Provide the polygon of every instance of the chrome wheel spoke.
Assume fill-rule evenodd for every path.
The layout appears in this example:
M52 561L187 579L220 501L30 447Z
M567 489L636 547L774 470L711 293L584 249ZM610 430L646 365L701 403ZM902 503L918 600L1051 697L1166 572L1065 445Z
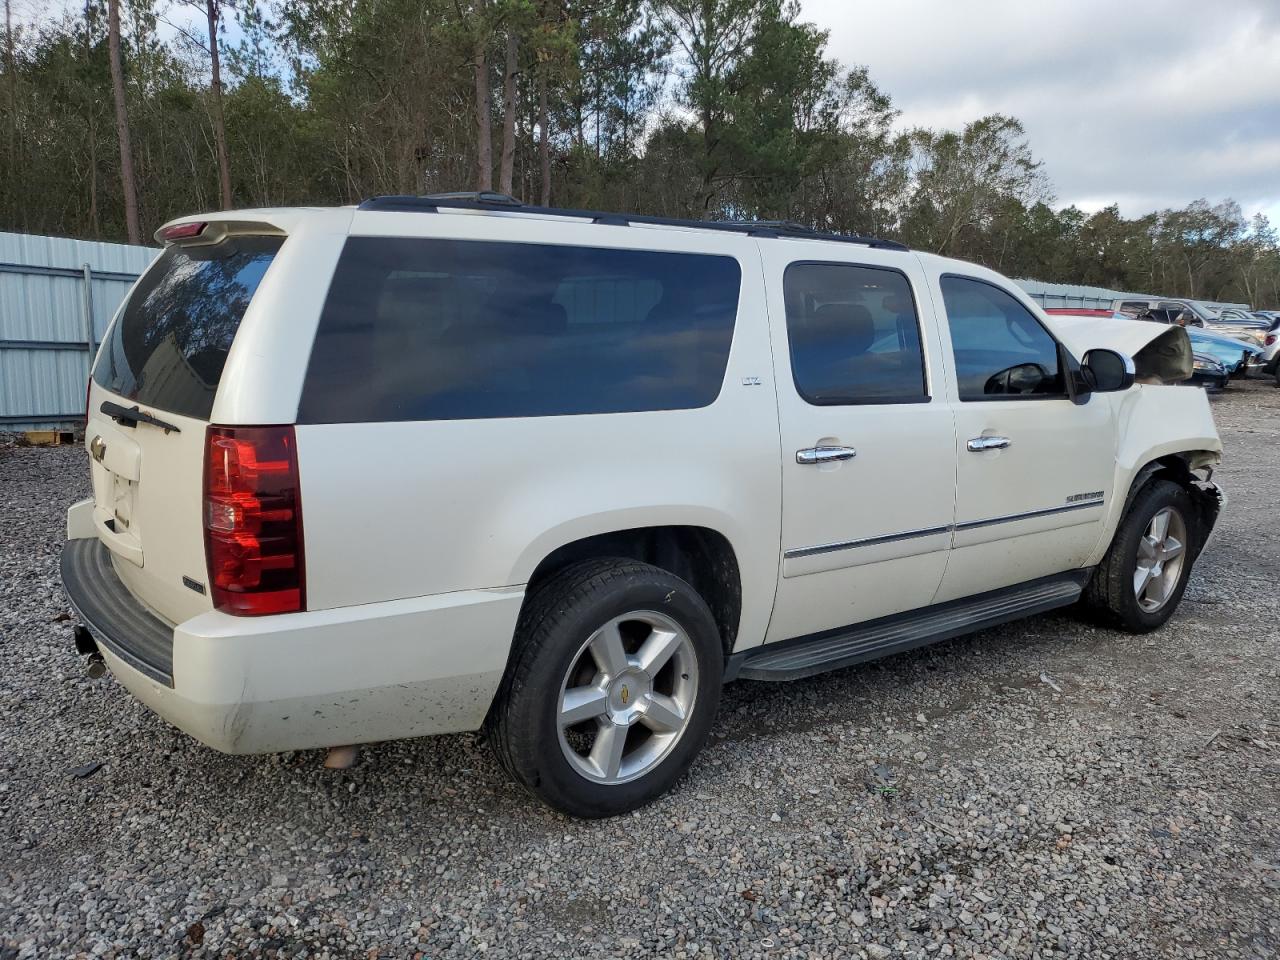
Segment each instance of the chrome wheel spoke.
M589 686L572 688L564 691L562 698L559 720L562 728L573 726L587 720L607 716L608 699L606 691L597 687Z
M1149 566L1143 566L1139 565L1135 571L1134 578L1134 590L1136 596L1141 597L1144 595L1153 575L1153 568Z
M1159 543L1165 539L1168 533L1170 518L1170 512L1167 508L1158 512L1152 519L1149 529L1150 536L1155 543Z
M663 694L654 693L648 702L639 721L655 733L674 733L681 729L686 719L683 709L674 699Z
M679 632L668 630L654 629L638 650L637 657L641 669L652 678L656 675L685 641L684 636Z
M1169 536L1165 541L1164 546L1164 555L1166 561L1178 556L1184 552L1184 546L1182 542Z
M610 779L616 779L621 769L629 728L606 720L601 726L590 752L590 759L600 776Z
M592 638L589 644L591 654L600 672L612 677L618 676L628 668L629 663L623 643L618 621L614 620L602 627Z

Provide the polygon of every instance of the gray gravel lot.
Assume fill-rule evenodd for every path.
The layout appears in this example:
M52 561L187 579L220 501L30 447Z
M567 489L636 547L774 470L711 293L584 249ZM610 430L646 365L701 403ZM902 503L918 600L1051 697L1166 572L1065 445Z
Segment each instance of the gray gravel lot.
M604 822L576 823L542 808L506 780L477 736L381 744L345 773L321 770L319 753L239 758L221 756L169 728L109 679L90 681L74 651L56 570L66 504L86 494L86 461L81 449L0 448L0 960L24 956L697 957L1275 957L1280 951L1280 600L1280 390L1259 382L1237 385L1214 408L1228 451L1220 476L1232 499L1175 620L1162 632L1134 638L1050 615L824 677L782 685L741 682L729 687L710 745L675 792L639 814ZM103 766L81 779L72 772L94 762Z

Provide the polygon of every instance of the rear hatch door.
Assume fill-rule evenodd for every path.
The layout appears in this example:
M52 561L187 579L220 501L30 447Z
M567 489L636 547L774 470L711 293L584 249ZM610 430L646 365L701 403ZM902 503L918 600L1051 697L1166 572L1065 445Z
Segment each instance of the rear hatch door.
M210 608L201 511L206 430L231 345L247 308L285 239L280 236L218 234L218 240L169 245L136 285L114 320L95 362L89 391L86 441L91 457L95 527L99 538L111 552L116 573L136 597L170 623L178 623Z

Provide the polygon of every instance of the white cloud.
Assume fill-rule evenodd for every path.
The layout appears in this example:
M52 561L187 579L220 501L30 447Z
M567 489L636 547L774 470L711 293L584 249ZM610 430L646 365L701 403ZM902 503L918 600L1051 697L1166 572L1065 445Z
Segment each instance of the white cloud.
M1008 0L802 0L804 16L831 32L829 51L847 65L864 64L902 112L902 125L957 127L986 113L1003 112L1022 119L1061 201L1092 209L1115 201L1130 216L1198 199L1234 198L1248 211L1280 212L1280 4L1273 0L1079 0L1049 3Z

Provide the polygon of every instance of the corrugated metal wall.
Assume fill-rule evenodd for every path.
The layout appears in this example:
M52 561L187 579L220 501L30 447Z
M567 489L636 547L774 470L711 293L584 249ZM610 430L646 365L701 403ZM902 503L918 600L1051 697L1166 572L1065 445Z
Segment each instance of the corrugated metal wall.
M1051 283L1028 279L1015 280L1041 307L1058 308L1110 309L1114 300L1127 298L1144 299L1165 296L1159 293L1152 294L1113 290L1092 286ZM1237 307L1248 310L1250 305L1244 304L1197 300L1216 311L1226 307Z
M82 423L85 387L90 359L113 314L134 281L160 251L155 248L0 232L0 431L71 429Z

